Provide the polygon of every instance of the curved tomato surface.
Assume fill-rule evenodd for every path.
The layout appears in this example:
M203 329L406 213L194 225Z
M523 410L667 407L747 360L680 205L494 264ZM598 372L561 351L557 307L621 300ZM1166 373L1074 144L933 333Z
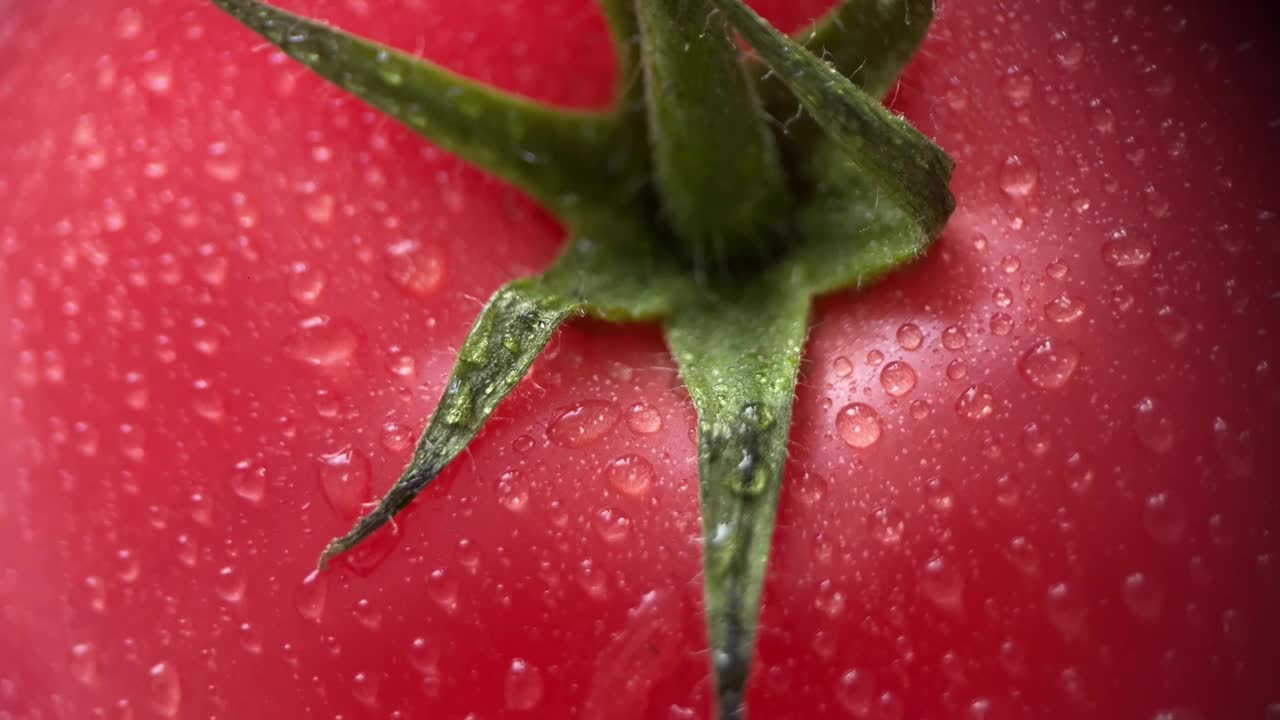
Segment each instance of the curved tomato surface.
M564 330L472 447L403 517L338 572L310 576L316 553L394 479L481 303L502 281L547 263L561 239L555 222L522 198L308 74L203 2L65 0L0 7L0 286L3 479L0 483L0 717L708 718L692 411L656 330L579 323ZM869 291L835 296L820 307L807 351L749 702L755 718L1273 718L1280 714L1275 416L1280 402L1274 323L1277 195L1265 176L1276 153L1277 94L1262 92L1273 60L1256 16L1223 17L1193 3L949 2L891 102L957 158L955 218L928 258ZM614 87L609 36L588 0L467 3L444 0L298 0L283 4L535 98L581 107L608 104ZM757 2L783 28L816 16L826 3Z

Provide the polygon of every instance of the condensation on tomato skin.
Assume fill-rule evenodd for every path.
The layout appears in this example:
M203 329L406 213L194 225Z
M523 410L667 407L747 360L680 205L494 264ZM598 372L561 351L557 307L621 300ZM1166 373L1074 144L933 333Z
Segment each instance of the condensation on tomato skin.
M544 683L541 671L521 658L516 658L511 661L504 679L504 704L507 709L513 711L529 711L538 707L543 697Z
M323 617L328 593L329 575L318 570L313 570L299 582L294 591L294 602L295 608L301 617L313 623L319 623Z
M614 459L606 465L604 473L606 480L610 487L625 495L640 498L647 496L650 492L657 479L657 473L651 462L642 456L635 454L627 454Z
M547 427L547 436L555 444L568 449L580 449L592 445L610 432L620 419L621 413L614 403L601 400L587 400L575 404L560 411Z
M303 365L326 371L339 371L348 368L354 360L356 354L363 344L363 335L353 322L340 318L336 319L325 316L313 316L302 321L295 332L287 341L284 349L287 356Z
M859 449L869 448L877 443L881 437L883 430L883 422L879 414L871 406L856 402L843 407L836 415L836 428L839 435L844 442L851 447Z
M903 397L912 391L917 383L917 375L913 367L905 361L892 361L883 367L880 374L880 384L888 394L894 397Z
M1082 355L1080 349L1072 341L1050 338L1045 338L1037 342L1024 352L1018 362L1018 371L1022 378L1034 387L1046 390L1056 390L1065 386L1078 368Z
M369 460L363 453L352 448L344 448L337 451L320 456L317 475L324 496L331 509L342 519L352 521L360 516L371 497L371 472Z

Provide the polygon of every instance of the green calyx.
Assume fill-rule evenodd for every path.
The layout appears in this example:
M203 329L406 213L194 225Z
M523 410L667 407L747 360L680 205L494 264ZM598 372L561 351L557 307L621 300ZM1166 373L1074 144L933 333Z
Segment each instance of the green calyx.
M846 0L810 29L792 38L781 34L739 0L599 0L617 44L623 91L614 109L601 112L565 111L481 85L428 62L252 0L213 0L218 6L313 70L445 148L520 188L562 219L569 238L559 257L542 274L510 281L490 299L459 351L458 361L404 473L375 509L323 551L320 566L352 549L405 508L440 471L462 453L502 399L518 384L561 323L575 317L660 322L697 410L707 618L720 718L743 718L760 601L783 474L795 387L813 300L821 294L864 285L923 253L945 224L954 204L948 185L953 164L943 151L879 103L923 38L932 14L932 0ZM741 54L735 34L753 48L755 56Z

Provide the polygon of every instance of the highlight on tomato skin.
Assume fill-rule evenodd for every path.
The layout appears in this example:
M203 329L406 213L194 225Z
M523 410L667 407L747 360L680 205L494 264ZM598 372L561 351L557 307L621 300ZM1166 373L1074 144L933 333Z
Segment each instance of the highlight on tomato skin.
M714 717L706 651L694 412L660 332L649 326L567 323L464 455L385 531L330 574L311 574L316 550L350 524L397 476L483 302L504 281L545 268L564 242L560 224L528 199L307 74L210 7L134 0L0 6L0 276L0 395L0 713L21 717ZM965 3L941 2L925 45L887 101L957 160L953 220L926 258L866 292L841 292L818 303L806 347L747 703L752 717L1270 718L1280 707L1269 669L1278 663L1275 455L1275 244L1277 196L1259 176L1276 152L1276 99L1258 91L1274 58L1260 10L1109 4ZM487 6L432 0L294 0L280 5L406 50L508 91L575 108L606 107L616 90L609 35L594 2L567 0ZM782 29L795 29L827 8L825 2L752 2Z

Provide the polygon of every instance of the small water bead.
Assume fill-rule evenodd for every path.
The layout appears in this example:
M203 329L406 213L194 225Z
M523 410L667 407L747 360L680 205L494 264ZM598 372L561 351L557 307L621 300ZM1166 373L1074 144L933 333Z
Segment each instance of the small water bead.
M843 592L836 588L832 580L824 579L819 582L814 597L814 607L832 619L839 617L844 612L846 605L846 598Z
M893 397L901 397L909 393L917 385L917 376L915 370L907 363L903 361L893 361L884 366L880 375L880 382L885 391Z
M300 616L309 621L319 623L323 615L328 591L328 575L322 573L318 570L312 570L299 584L294 593L295 606Z
M959 396L955 404L956 413L966 419L975 421L985 419L993 414L995 402L994 397L994 390L988 385L984 383L979 383L968 388Z
M617 423L620 418L620 412L614 403L598 400L589 400L578 403L563 410L552 420L547 429L548 438L557 445L571 449L579 449L589 446L604 437Z
M623 542L630 534L632 523L631 518L621 511L614 508L604 508L595 513L594 522L597 533L608 543L615 544Z
M935 511L941 514L949 514L954 508L956 503L954 490L948 481L940 477L933 477L926 481L924 493L927 504Z
M444 274L444 262L438 253L414 239L405 239L389 245L386 250L386 276L393 284L411 296L422 298L430 296L443 284Z
M544 690L544 684L541 672L523 659L517 658L512 660L505 677L504 684L504 701L506 710L519 711L526 711L534 709L539 705L542 699Z
M1086 303L1082 299L1063 293L1045 304L1043 310L1045 317L1052 322L1059 324L1066 324L1073 323L1084 315L1086 310Z
M641 435L649 435L659 432L662 428L663 423L661 415L653 406L642 401L634 404L629 408L626 419L627 426L634 433Z
M956 612L962 611L964 604L963 596L965 584L965 576L956 565L940 556L934 556L925 563L920 580L920 587L928 599L941 608Z
M999 181L1001 189L1012 198L1024 198L1033 194L1038 185L1040 174L1039 166L1032 158L1013 155L1006 159L999 172Z
M1166 305L1157 309L1155 317L1155 327L1162 337L1170 347L1176 348L1182 346L1187 340L1190 334L1190 324L1170 306Z
M1143 512L1143 524L1149 535L1159 543L1169 546L1176 545L1184 535L1188 522L1185 508L1180 500L1167 491L1151 494L1145 501Z
M838 433L844 442L851 447L862 449L875 445L882 435L882 421L878 413L871 407L862 403L852 403L844 407L837 413L836 426Z
M820 502L826 497L828 490L828 482L825 477L816 473L806 471L793 478L788 478L798 497L805 505L815 505Z
M1084 56L1085 50L1082 43L1061 33L1057 33L1049 47L1050 54L1059 65L1066 70L1073 70L1080 66Z
M1163 591L1156 582L1144 573L1136 572L1126 576L1123 582L1123 595L1126 606L1138 618L1147 622L1153 622L1158 619L1162 612L1164 599Z
M910 413L913 418L917 420L922 420L927 417L931 412L931 406L926 400L914 400L910 406Z
M180 677L175 667L170 662L158 662L148 670L148 687L149 705L154 712L164 718L172 718L177 717L181 708L182 692Z
M997 307L1006 308L1012 304L1013 300L1012 292L1008 288L1002 287L997 287L992 292L992 300Z
M371 475L370 464L364 454L351 448L346 448L320 457L318 476L323 493L330 507L343 519L353 521L362 514L365 504L369 502L371 494Z
M1002 258L1000 262L1000 269L1006 274L1013 274L1018 272L1021 268L1021 259L1015 255L1007 255Z
M1057 390L1066 385L1078 367L1082 356L1080 349L1072 342L1060 339L1044 338L1023 353L1018 363L1019 374L1030 384L1038 388L1048 390Z
M315 304L323 292L328 282L328 275L323 271L299 262L294 264L287 282L288 295L299 305L308 306Z
M395 422L388 422L383 425L380 439L383 447L391 452L400 453L406 450L414 443L414 431L408 427Z
M1152 248L1149 243L1129 237L1127 230L1118 229L1110 233L1108 240L1103 244L1102 251L1103 259L1107 264L1117 268L1139 268L1148 264L1152 256Z
M379 685L377 677L363 672L358 672L353 676L352 687L352 694L361 704L369 708L376 708Z
M837 683L837 698L842 707L856 718L870 718L872 713L874 698L874 683L869 674L859 669L850 669L841 675Z
M508 470L498 477L496 485L496 493L499 504L508 510L514 512L523 511L527 507L530 496L529 484L520 471L516 470Z
M945 372L949 380L957 382L962 380L968 376L968 367L964 360L960 359L954 359L948 363Z
M1038 458L1046 455L1050 447L1050 438L1048 432L1041 428L1037 422L1032 422L1023 427L1023 446L1026 451L1033 456Z
M296 332L288 340L284 349L287 356L307 366L325 370L343 369L349 366L363 341L362 335L355 325L347 320L330 318L323 316L314 316L303 321Z
M411 665L417 672L425 674L437 668L441 655L440 646L430 643L424 637L416 637L410 642L409 660Z
M216 594L226 602L237 606L242 602L246 588L246 581L243 575L234 566L224 566L219 571L214 584Z
M911 323L904 323L897 329L896 338L899 345L902 349L909 351L913 351L919 348L923 344L924 334L918 325Z
M1063 479L1069 489L1077 495L1084 495L1088 493L1094 484L1096 477L1093 465L1088 456L1078 452L1074 452L1069 455L1064 466Z
M1031 100L1034 89L1034 81L1030 75L1015 66L1010 68L1001 82L1001 88L1013 107L1018 108L1027 105Z
M634 497L644 497L649 493L657 478L657 474L651 463L643 457L635 454L628 454L615 459L606 466L604 474L609 485L619 492Z
M441 608L451 613L457 611L459 585L457 580L446 568L437 568L428 575L427 582L427 591L432 600L438 604Z
M1066 638L1071 639L1078 636L1084 625L1088 609L1083 597L1075 588L1065 582L1056 582L1049 587L1047 593L1047 607L1050 620Z
M357 601L353 609L353 614L356 619L368 629L375 630L380 627L383 617L381 611L376 608L371 601L366 598L362 598Z
M884 353L877 349L872 349L867 354L865 359L867 364L872 367L878 367L884 362Z
M1167 413L1162 403L1149 396L1140 399L1134 409L1134 430L1142 444L1150 450L1157 453L1166 453L1174 447L1176 439L1176 431L1172 420Z
M882 544L887 545L897 545L901 540L905 530L905 518L902 512L894 507L879 507L869 515L867 521L872 537Z
M266 468L250 460L246 459L235 463L230 479L230 484L236 495L250 503L255 505L261 502L265 494L266 482Z
M998 312L990 315L989 326L990 331L993 336L1006 336L1010 334L1013 328L1014 322L1011 316L1002 312Z
M73 677L83 685L90 686L96 685L98 680L98 665L96 649L91 643L81 643L72 646L70 650L70 664L69 668Z
M834 373L837 378L846 378L853 373L853 366L850 360L844 356L839 356L832 361L832 368Z
M963 349L967 344L967 334L962 325L951 325L943 330L941 339L943 347L951 351L957 351Z

